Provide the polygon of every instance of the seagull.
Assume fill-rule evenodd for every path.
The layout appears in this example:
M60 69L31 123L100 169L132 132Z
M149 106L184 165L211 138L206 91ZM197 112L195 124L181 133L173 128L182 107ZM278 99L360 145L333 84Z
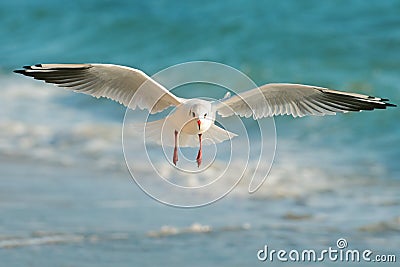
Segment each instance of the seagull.
M285 83L271 83L231 96L228 92L222 100L209 101L197 98L187 99L176 96L159 83L140 70L125 66L110 64L99 64L38 64L30 66L25 66L21 69L14 70L14 72L40 80L81 93L88 94L97 98L104 97L111 99L131 109L148 109L151 115L160 112L170 107L175 107L174 111L164 118L146 123L145 129L150 141L160 142L160 135L164 130L167 137L162 143L174 147L172 161L175 166L178 161L178 147L193 147L199 144L199 148L196 160L199 168L202 162L202 138L209 138L216 143L231 139L237 135L215 125L216 114L225 117L235 115L248 118L252 116L254 120L279 115L291 115L296 118L308 115L332 115L354 111L384 109L397 106L389 103L387 99L355 93L343 92L315 86Z

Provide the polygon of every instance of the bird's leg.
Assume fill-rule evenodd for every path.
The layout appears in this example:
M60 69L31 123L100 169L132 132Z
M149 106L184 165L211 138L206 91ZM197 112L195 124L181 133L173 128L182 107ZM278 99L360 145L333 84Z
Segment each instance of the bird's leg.
M199 149L198 154L196 160L197 160L198 168L201 165L202 161L202 134L198 134L199 140Z
M173 157L173 162L175 166L178 160L178 146L177 148L178 140L178 131L175 130L174 135L175 133L175 137L174 141L175 139L174 145L175 143Z

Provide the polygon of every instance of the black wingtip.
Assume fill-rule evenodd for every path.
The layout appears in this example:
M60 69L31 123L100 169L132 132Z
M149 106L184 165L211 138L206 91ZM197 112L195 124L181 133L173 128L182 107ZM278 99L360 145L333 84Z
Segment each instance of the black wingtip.
M23 74L25 73L25 70L19 69L15 70L13 70L14 73Z
M386 98L381 98L380 101L384 103L386 109L386 107L397 107L397 105L392 103L389 103L390 100Z
M21 67L24 69L20 70L15 70L12 72L19 73L23 74L24 72L24 71L28 70L32 70L32 67L42 68L43 67L42 64L37 64L33 65L26 65Z
M388 107L397 107L397 105L395 104L390 103L386 103L384 104Z
M30 70L33 68L29 65L26 65L22 67L24 69L21 69L13 70L14 73L22 74L26 74L26 70Z
M41 68L42 66L42 64L34 64L36 65L26 65L22 67L22 69L13 70L14 73L22 74L26 75L27 74L27 70L32 70L32 68L33 66L36 67Z

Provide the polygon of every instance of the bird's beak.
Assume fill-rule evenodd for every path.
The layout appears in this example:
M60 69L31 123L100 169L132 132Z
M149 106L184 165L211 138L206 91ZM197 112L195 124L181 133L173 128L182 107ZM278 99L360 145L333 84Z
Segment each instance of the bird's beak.
M201 122L199 118L197 121L197 124L200 131Z

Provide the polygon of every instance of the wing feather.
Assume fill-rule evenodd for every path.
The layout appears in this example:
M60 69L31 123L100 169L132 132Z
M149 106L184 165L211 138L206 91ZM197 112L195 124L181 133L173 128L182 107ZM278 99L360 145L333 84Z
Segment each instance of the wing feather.
M397 106L386 101L390 100L356 93L350 93L313 86L297 84L267 84L262 86L228 98L220 102L213 102L218 113L224 117L236 114L240 116L248 117L253 116L254 119L279 115L291 115L294 117L300 117L308 115L333 115L339 112L345 113L351 111L356 111L380 109L384 109L389 106Z
M108 64L39 64L31 66L24 66L23 69L13 71L18 73L62 87L69 89L73 91L91 95L98 98L105 97L116 101L132 109L139 108L145 108L149 110L153 113L159 112L170 106L175 106L180 104L182 100L171 93L164 87L140 70L118 65ZM133 97L137 92L137 96Z

